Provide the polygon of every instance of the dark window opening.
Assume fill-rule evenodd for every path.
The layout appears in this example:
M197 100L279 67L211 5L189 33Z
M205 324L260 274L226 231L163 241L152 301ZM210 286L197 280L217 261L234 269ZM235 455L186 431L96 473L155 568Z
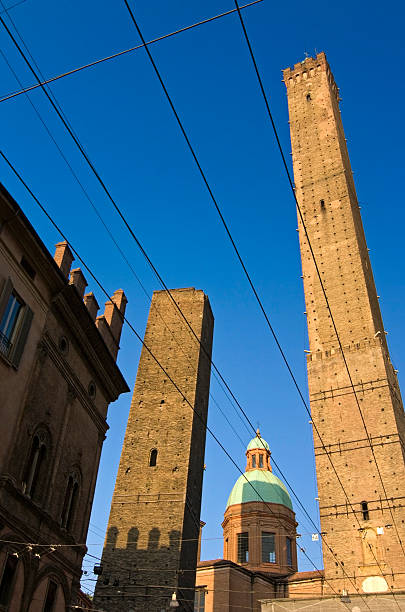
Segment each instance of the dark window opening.
M15 576L18 562L17 556L9 554L6 559L1 579L0 586L0 606L7 606L10 601Z
M205 610L205 588L196 588L195 595L194 608L194 612L204 612Z
M309 101L311 100L311 96L309 92L306 96L306 100Z
M36 271L25 257L24 255L21 260L21 266L32 280L34 279L36 275Z
M59 349L63 354L67 354L68 350L69 347L67 338L63 336L62 336L59 341Z
M325 208L325 202L322 198L320 201L321 208Z
M292 542L291 538L287 537L286 540L286 552L287 562L287 566L292 566Z
M69 530L71 528L76 508L78 496L79 489L79 485L76 476L70 475L68 481L65 496L61 519L61 526Z
M361 503L361 507L363 520L369 520L369 515L368 504L366 501L362 501Z
M249 558L249 543L248 532L243 532L238 534L237 533L238 557L238 563L243 563L248 562Z
M149 465L151 467L155 467L157 464L157 457L158 453L157 449L153 449L150 454L150 458Z
M252 458L252 467L255 468L256 466L256 455L253 455Z
M27 465L25 476L23 482L23 490L25 494L33 499L37 499L39 496L38 485L44 470L44 466L46 457L46 446L40 439L39 435L35 435L33 441Z
M50 579L48 586L47 594L43 610L43 612L53 612L56 601L57 588L57 584L51 580Z
M262 468L264 467L263 456L262 454L259 454L259 467Z
M261 536L262 544L262 563L276 563L275 537L275 533L266 532L262 532L262 538Z

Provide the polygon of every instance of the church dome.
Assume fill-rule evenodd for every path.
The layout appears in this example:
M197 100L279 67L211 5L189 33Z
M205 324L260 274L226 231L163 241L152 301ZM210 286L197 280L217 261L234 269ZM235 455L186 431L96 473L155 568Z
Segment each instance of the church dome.
M285 486L280 479L273 474L270 462L270 458L271 454L269 444L262 438L258 428L256 437L249 442L246 450L247 464L245 473L239 477L234 486L228 499L226 509L232 505L250 502L258 502L275 503L283 505L293 510L291 499Z
M293 510L291 499L289 494L284 484L271 471L255 470L249 470L239 477L232 490L227 502L226 509L231 505L252 502L258 502L275 503L283 505Z

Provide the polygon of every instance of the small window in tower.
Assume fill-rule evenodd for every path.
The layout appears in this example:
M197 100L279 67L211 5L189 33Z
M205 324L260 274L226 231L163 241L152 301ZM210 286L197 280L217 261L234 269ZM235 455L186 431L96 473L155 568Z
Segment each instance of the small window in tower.
M309 101L311 101L311 96L309 92L306 96L306 100Z
M155 467L157 463L157 457L158 453L157 449L153 449L150 454L150 458L149 465L151 467Z
M363 520L369 520L369 515L368 504L366 501L362 501L361 504L361 508Z
M248 532L243 532L238 534L237 533L238 549L238 563L243 563L248 562L249 552L249 543Z
M256 468L256 455L252 455L252 468Z
M262 532L261 536L262 552L262 563L276 563L275 533L266 532Z
M325 208L325 202L322 198L320 201L320 204L322 209Z
M263 454L259 454L259 467L262 468L264 467L263 458Z

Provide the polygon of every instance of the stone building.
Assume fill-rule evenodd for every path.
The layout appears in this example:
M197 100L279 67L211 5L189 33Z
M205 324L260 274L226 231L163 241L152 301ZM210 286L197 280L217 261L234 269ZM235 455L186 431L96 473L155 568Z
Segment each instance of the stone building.
M299 231L310 348L307 359L308 375L312 419L320 433L314 430L314 439L321 525L322 532L333 553L323 546L324 579L306 577L307 595L323 595L311 603L271 602L263 606L263 610L334 610L340 605L338 594L345 601L353 601L355 611L405 609L405 460L405 419L397 377L391 362L361 219L339 108L339 93L324 52L283 71L287 90L296 194L308 235L299 216ZM318 266L340 341L334 328L308 243L308 236ZM299 585L291 582L290 597Z
M155 291L152 300L111 507L101 566L94 597L95 608L110 612L134 610L156 611L164 610L175 592L180 610L193 610L194 592L200 522L200 513L210 375L210 363L213 329L213 318L208 298L201 290L187 288L170 291ZM189 327L173 303L172 298L177 303L193 331Z
M238 612L242 609L258 612L260 608L260 599L268 597L284 597L288 592L288 577L297 573L296 532L297 526L291 500L285 485L272 473L269 444L261 437L258 429L256 437L251 440L246 450L247 462L246 471L240 476L232 489L227 503L223 522L224 558L207 561L199 561L197 570L195 611L200 612Z
M108 404L129 389L116 363L126 299L123 291L116 291L101 316L97 316L98 305L92 292L84 296L86 281L80 269L70 270L73 258L67 243L58 243L53 259L22 211L4 187L0 185L0 411L1 433L0 458L0 609L15 612L62 612L78 602L81 569L101 450L107 427L106 419Z

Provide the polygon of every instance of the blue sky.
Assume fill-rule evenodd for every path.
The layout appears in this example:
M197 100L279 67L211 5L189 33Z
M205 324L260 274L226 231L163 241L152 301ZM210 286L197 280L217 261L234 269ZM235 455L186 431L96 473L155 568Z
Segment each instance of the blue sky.
M51 88L88 152L169 287L195 286L208 293L215 317L214 360L252 420L270 444L272 452L314 520L318 521L311 431L307 417L258 308L143 49L58 81ZM402 250L405 216L402 191L404 126L402 102L404 95L402 26L405 8L398 2L283 3L266 0L243 13L286 154L290 151L286 94L280 70L322 50L326 52L342 96L342 115L393 362L400 371L405 357L403 347L404 260ZM305 357L307 339L295 210L237 17L233 14L150 47L220 205L303 390L307 394ZM127 317L142 335L150 304L104 229L24 95L0 104L2 148L110 292L122 287L129 298ZM123 2L27 0L9 12L46 78L140 43ZM160 287L41 91L35 90L30 96L149 293ZM130 393L109 407L109 429L103 451L88 541L91 554L100 555L130 402ZM202 552L204 559L222 557L221 523L226 501L238 473L208 435L202 516L206 523ZM231 0L140 1L131 5L147 40L235 7ZM51 251L59 237L3 162L0 179L22 207ZM244 469L244 449L212 402L208 424ZM138 342L127 327L122 336L119 364L131 388L134 384L140 349ZM1 50L25 86L34 81L4 30L0 29ZM311 541L312 529L296 507L302 546L320 568L320 545ZM214 379L211 391L247 444L249 437ZM1 95L20 89L3 56L0 60ZM103 305L105 299L89 279L89 285ZM300 570L313 569L305 559L300 559Z

